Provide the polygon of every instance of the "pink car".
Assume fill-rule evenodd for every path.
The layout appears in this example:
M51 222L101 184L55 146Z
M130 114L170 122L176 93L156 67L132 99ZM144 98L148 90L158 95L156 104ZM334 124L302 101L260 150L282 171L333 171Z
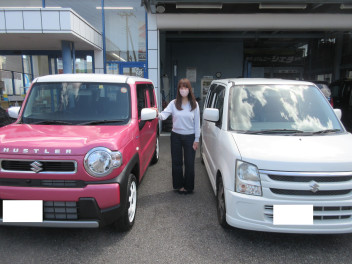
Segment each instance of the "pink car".
M76 227L93 228L114 223L120 230L128 230L134 225L137 202L137 187L150 163L157 163L159 156L158 123L156 116L156 98L152 81L143 78L127 76L91 74L64 74L39 77L34 80L15 123L0 129L0 215L0 224L51 227Z

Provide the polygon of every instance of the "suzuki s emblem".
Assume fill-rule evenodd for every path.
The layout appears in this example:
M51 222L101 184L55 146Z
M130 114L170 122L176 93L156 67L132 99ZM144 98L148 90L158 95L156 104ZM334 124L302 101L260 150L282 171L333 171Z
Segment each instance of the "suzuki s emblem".
M37 173L43 170L42 165L43 167L43 164L37 161L35 161L29 165L32 167L31 170Z
M313 181L311 181L309 185L310 189L313 193L317 193L315 192L319 191L319 184L317 182Z

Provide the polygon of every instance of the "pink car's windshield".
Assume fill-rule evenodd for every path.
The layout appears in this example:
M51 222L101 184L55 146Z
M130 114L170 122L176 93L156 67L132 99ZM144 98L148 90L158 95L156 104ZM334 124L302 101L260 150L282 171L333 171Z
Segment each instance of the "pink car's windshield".
M31 90L22 115L22 123L33 124L71 124L75 125L98 124L120 124L127 123L131 117L130 102L130 88L128 84L104 83L35 83Z

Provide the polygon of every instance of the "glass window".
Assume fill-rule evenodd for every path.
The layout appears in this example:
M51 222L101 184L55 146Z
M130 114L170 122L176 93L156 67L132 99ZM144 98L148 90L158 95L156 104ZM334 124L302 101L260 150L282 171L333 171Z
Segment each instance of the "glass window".
M75 73L93 73L93 65L92 60L93 62L93 57L90 55L82 55L78 56L76 53L75 66ZM58 74L63 74L63 61L61 57L54 57L56 58L51 58L51 64L52 74L55 74L56 69Z
M153 93L154 88L153 85L149 84L151 85L148 85L149 94L150 102L150 107L156 107L154 95L154 91Z
M51 64L57 67L57 73L59 74L63 74L63 61L61 57L59 58L53 58ZM56 62L56 66L55 64ZM53 68L52 69L53 71ZM53 72L54 74L54 71Z
M329 83L331 82L332 78L332 73L328 73L330 74L321 74L316 76L316 79L319 81L325 81Z
M140 67L124 67L123 70L123 75L136 76L140 77L144 77L144 68Z
M141 117L141 113L142 109L148 107L148 99L147 95L148 87L146 84L139 84L141 85L137 85L137 89L138 111L138 115L139 119Z
M75 65L75 69L76 73L92 73L93 71L92 58L93 60L92 56L88 55L87 56L83 56L78 58L76 56Z
M217 97L214 107L215 108L219 110L221 110L223 108L224 100L225 88L223 86L219 86L216 91L217 95Z
M144 7L140 5L140 0L121 1L105 0L104 2L106 43L106 57L107 61L118 61L125 62L146 61L146 36L145 13Z
M32 80L31 60L31 56L24 55L22 56L23 64L23 70L24 68L23 76L20 76L24 79L24 83L23 80L20 86L22 87L21 90L21 94L25 94L27 89L30 85Z
M13 72L9 71L0 70L0 80L2 88L2 94L13 95L13 86L12 77L12 73Z
M28 98L28 102L25 107L23 115L23 123L31 124L35 123L56 124L101 125L108 125L125 124L129 121L130 115L130 86L125 84L93 83L35 83L32 88Z
M213 107L213 103L215 94L215 89L217 86L218 85L214 84L210 87L207 97L207 103L206 107L208 108L212 108Z
M23 77L21 73L14 72L13 74L14 78L15 88L15 95L17 95L24 94L23 79L22 79Z
M5 56L0 56L0 70L5 70L18 72L22 72L22 57L17 55L9 55Z
M225 87L221 86L218 86L216 90L216 95L217 93L216 100L214 107L215 108L219 110L219 123L221 123L223 110L224 103L225 91Z
M48 56L44 56L44 55L42 56L32 56L33 70L34 79L35 78L41 76L48 75L49 73L49 65ZM52 69L55 69L55 67L56 66L52 65Z
M62 0L45 0L45 6L48 7L55 7L70 8L73 10L99 31L102 32L102 12L100 7L101 7L101 0L88 0L82 1Z
M206 96L205 103L204 103L206 108L210 108L211 106L211 101L210 97L213 95L214 91L214 90L216 87L216 85L214 84L212 84L209 89Z
M22 57L23 62L23 66L24 72L25 73L31 74L31 67L30 56L24 55Z
M30 60L30 56L25 56L10 55L6 56L0 56L0 81L3 81L4 87L2 90L2 94L13 95L20 95L25 93L25 86L30 84L32 80ZM23 62L23 68L25 73L22 72L22 60Z
M107 74L119 74L119 65L116 63L107 63Z
M229 104L229 128L236 131L250 133L256 132L281 133L314 132L331 129L343 130L341 126L329 104L321 93L318 88L314 86L298 85L238 85L231 88Z

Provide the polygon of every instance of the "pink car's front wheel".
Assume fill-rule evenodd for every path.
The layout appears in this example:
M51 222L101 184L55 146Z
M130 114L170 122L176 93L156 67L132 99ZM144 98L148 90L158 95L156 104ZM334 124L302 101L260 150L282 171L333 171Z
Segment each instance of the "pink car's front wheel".
M117 228L122 231L127 231L131 229L135 221L135 218L137 206L137 181L135 175L131 174L130 174L128 179L127 190L127 196L126 203L123 214L122 215L120 219L116 222L115 223L116 228Z

